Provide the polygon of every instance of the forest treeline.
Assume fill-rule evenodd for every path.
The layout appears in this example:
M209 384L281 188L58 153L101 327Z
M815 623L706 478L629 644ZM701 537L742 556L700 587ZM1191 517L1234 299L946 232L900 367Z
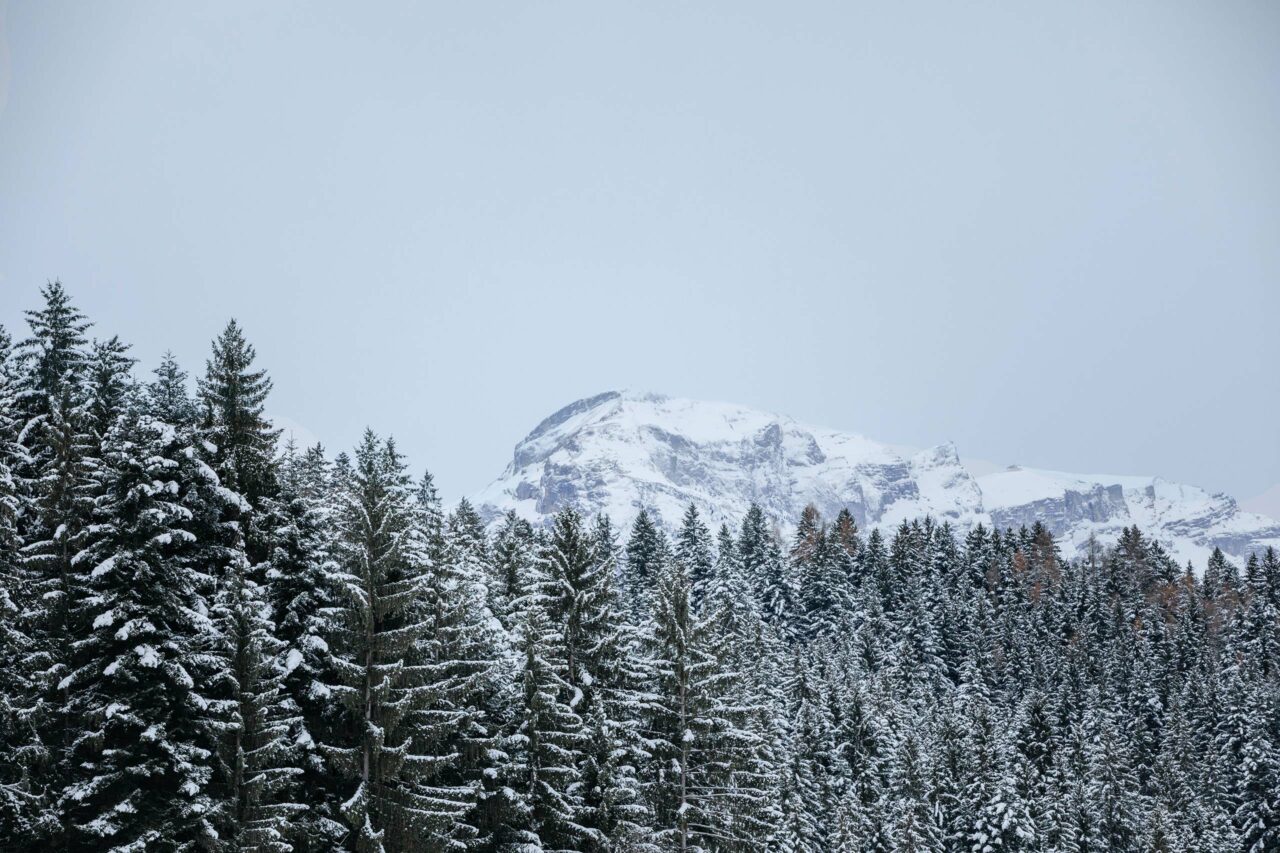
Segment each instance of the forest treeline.
M1138 529L1078 560L1065 560L1047 529L956 531L929 518L864 535L848 511L826 520L810 507L783 532L756 506L733 528L710 530L695 508L665 521L642 511L627 531L564 508L544 530L511 514L487 524L466 501L445 510L428 475L412 477L393 440L369 433L347 454L283 444L263 411L272 384L234 321L217 338L194 389L172 357L144 375L118 338L97 338L62 286L49 284L19 341L0 331L0 847L7 851L765 851L1182 851L1200 853L1280 851L1280 560L1272 550L1237 565L1217 551L1205 567L1180 566Z

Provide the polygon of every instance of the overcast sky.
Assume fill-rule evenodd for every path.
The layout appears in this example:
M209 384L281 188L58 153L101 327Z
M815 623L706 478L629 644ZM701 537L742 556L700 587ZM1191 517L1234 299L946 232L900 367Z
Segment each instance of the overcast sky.
M618 386L739 402L896 443L924 446L954 439L962 455L1084 472L1157 474L1248 497L1280 480L1280 2L1220 2L570 3L0 2L0 322L17 329L46 279L60 278L103 333L120 333L149 370L168 347L195 373L225 320L237 316L277 384L270 406L340 448L352 445L365 424L396 435L416 466L433 468L448 497L474 491L500 473L514 444L545 415L576 398Z

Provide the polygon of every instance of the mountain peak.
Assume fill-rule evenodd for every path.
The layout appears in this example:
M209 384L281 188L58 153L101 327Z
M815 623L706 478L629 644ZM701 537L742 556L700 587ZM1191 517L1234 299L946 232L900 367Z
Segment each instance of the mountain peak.
M809 502L831 516L846 506L863 525L930 512L958 521L981 502L978 486L961 465L953 443L915 454L853 434L799 424L792 418L728 403L701 401L627 390L605 392L573 402L542 421L517 447L507 471L474 501L492 514L511 508L537 522L569 503L591 512L607 512L623 524L644 507L673 523L691 502L712 520L736 523L754 501L783 523L790 520ZM927 494L920 494L917 480L934 484Z

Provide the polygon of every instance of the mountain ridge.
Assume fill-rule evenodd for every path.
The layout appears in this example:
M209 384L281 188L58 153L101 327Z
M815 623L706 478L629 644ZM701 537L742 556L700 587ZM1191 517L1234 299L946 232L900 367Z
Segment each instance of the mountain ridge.
M792 523L806 504L813 503L828 518L847 506L862 528L889 528L928 513L962 531L979 523L1004 529L1042 521L1058 536L1067 555L1083 554L1092 535L1104 543L1114 541L1123 527L1135 524L1162 542L1178 559L1202 566L1214 546L1238 559L1268 546L1280 546L1280 522L1242 509L1233 497L1156 477L1077 474L1016 466L977 477L966 468L953 441L917 451L851 433L803 424L788 416L735 405L617 389L575 401L546 417L517 445L503 474L471 499L483 516L491 520L510 509L538 524L567 504L589 513L607 512L617 524L628 524L643 506L673 525L690 502L711 522L736 524L753 501L784 526Z

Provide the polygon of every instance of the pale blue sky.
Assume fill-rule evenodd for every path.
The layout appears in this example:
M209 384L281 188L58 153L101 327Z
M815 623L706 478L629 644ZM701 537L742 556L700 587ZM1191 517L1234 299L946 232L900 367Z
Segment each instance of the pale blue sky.
M149 370L166 347L197 373L211 338L232 314L240 319L278 385L270 407L344 448L366 423L397 435L417 466L431 466L448 496L475 490L501 471L515 442L546 414L575 398L621 386L744 403L905 445L955 440L963 455L1076 471L1155 474L1251 496L1280 479L1280 4L1269 2L848 3L101 3L17 1L1 5L8 60L0 74L0 319L13 327L46 279L59 276L103 331L131 340Z

